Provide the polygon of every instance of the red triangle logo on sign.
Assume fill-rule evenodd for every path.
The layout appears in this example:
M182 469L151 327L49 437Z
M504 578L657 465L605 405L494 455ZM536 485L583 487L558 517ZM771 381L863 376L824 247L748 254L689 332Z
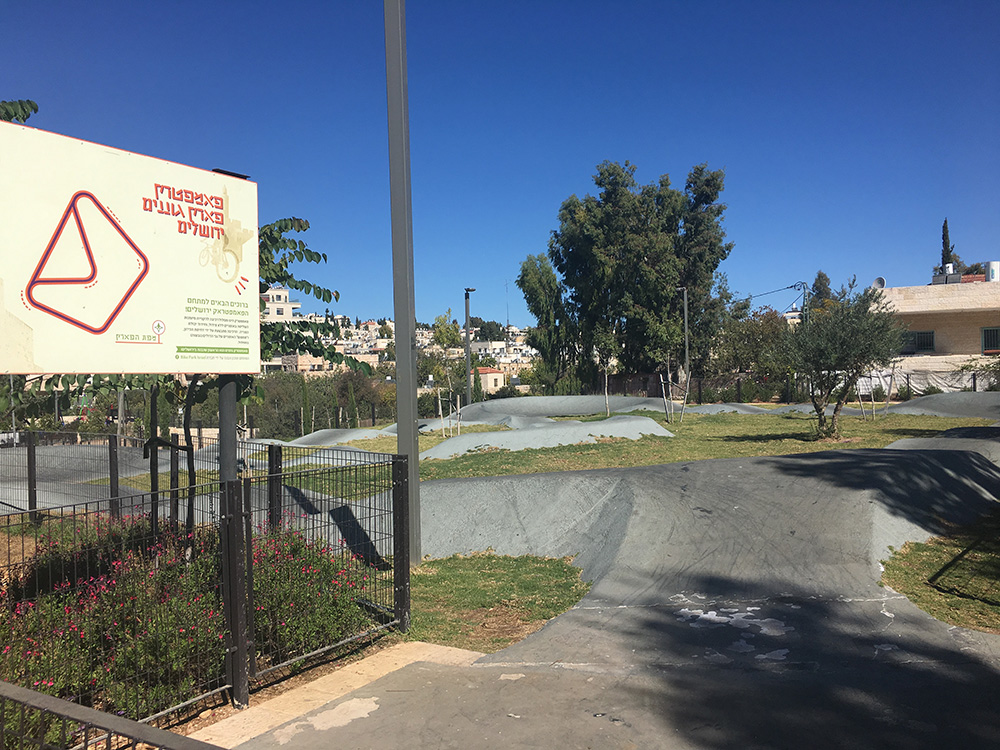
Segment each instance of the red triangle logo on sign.
M80 191L73 196L40 259L25 289L26 299L38 309L85 331L98 335L107 331L148 273L149 260L130 238L113 215L90 192Z

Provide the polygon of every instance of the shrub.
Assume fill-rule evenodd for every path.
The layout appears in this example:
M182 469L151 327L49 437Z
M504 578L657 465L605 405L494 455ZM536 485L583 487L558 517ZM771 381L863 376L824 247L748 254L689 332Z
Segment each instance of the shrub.
M906 386L902 386L897 389L896 396L898 400L903 401L908 401L914 397L911 388Z
M227 637L221 594L221 561L218 528L202 526L189 535L163 528L154 540L146 516L113 521L105 517L83 519L67 516L51 519L38 536L34 552L13 573L0 593L0 632L6 633L0 652L0 679L135 719L149 716L223 684ZM368 596L373 574L345 549L335 549L286 526L272 533L256 535L252 541L255 642L262 661L277 663L340 641L366 627L369 621L356 600ZM34 534L34 527L25 524L19 531Z
M718 403L721 399L716 389L710 386L702 386L701 391L701 403ZM698 395L697 389L694 394L697 400Z
M921 395L924 396L939 394L943 393L944 391L938 387L933 385L929 385L923 389Z
M875 385L872 389L870 395L871 399L877 402L884 402L886 399L886 393L884 388L880 385Z
M366 619L355 601L365 593L370 580L368 572L358 569L356 558L346 551L333 549L322 540L306 538L301 531L285 529L255 536L253 542L254 583L254 628L256 649L264 662L274 664L336 642L360 630Z
M495 399L519 397L522 393L514 386L509 384L500 388L494 392L488 395L488 399Z
M127 519L108 524L57 523L55 529L73 528L78 537L77 543L62 543L55 533L41 540L33 556L28 559L0 602L0 627L10 634L0 658L1 679L108 711L139 718L188 699L222 676L225 651L225 628L217 589L219 559L216 534L201 530L193 540L166 532L148 547L134 542L149 531L146 519Z

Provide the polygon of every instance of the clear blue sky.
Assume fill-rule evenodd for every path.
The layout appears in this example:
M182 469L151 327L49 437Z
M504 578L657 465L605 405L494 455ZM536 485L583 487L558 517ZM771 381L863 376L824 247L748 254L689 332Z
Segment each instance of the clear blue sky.
M448 308L461 319L464 286L474 287L472 314L518 324L533 324L514 281L526 256L545 252L561 201L593 191L592 175L601 160L632 161L643 184L667 172L679 188L695 163L726 170L726 230L736 249L721 267L733 290L747 296L813 279L821 268L837 287L855 273L862 284L883 275L891 286L927 284L940 255L941 222L947 216L955 249L966 262L1000 258L1000 1L810 2L649 2L412 0L407 7L410 127L417 318L428 322ZM332 310L364 319L392 316L383 16L381 2L8 2L0 3L0 28L6 52L0 70L0 99L32 98L41 106L28 125L196 166L244 172L258 182L260 223L295 215L312 222L306 241L330 257L329 266L307 274L342 293ZM797 293L785 292L758 300L785 310ZM302 298L304 311L325 306Z

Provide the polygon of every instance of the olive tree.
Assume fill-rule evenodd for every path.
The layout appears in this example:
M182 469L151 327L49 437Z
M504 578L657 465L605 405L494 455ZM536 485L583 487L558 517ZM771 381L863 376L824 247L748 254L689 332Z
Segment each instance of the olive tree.
M790 360L797 371L808 377L811 401L817 415L817 432L820 437L839 437L839 415L862 374L874 368L889 366L901 350L905 329L878 289L870 288L855 293L853 281L824 307L811 310L807 318L796 326L789 338ZM831 402L835 406L829 416L826 411Z

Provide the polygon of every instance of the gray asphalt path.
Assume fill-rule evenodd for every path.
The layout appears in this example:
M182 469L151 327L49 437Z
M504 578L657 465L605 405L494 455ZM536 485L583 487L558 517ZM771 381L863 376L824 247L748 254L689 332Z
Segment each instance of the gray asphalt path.
M965 450L842 451L773 458L719 460L634 469L433 482L421 485L424 552L434 557L490 548L502 554L575 555L593 588L580 604L522 642L464 668L413 663L304 717L298 724L247 742L243 749L274 747L292 731L296 748L413 746L443 748L542 747L636 748L923 748L1000 746L1000 711L988 686L1000 684L1000 637L951 628L922 613L896 593L878 586L879 562L892 547L942 531L948 523L970 520L998 503L1000 470L982 455Z

